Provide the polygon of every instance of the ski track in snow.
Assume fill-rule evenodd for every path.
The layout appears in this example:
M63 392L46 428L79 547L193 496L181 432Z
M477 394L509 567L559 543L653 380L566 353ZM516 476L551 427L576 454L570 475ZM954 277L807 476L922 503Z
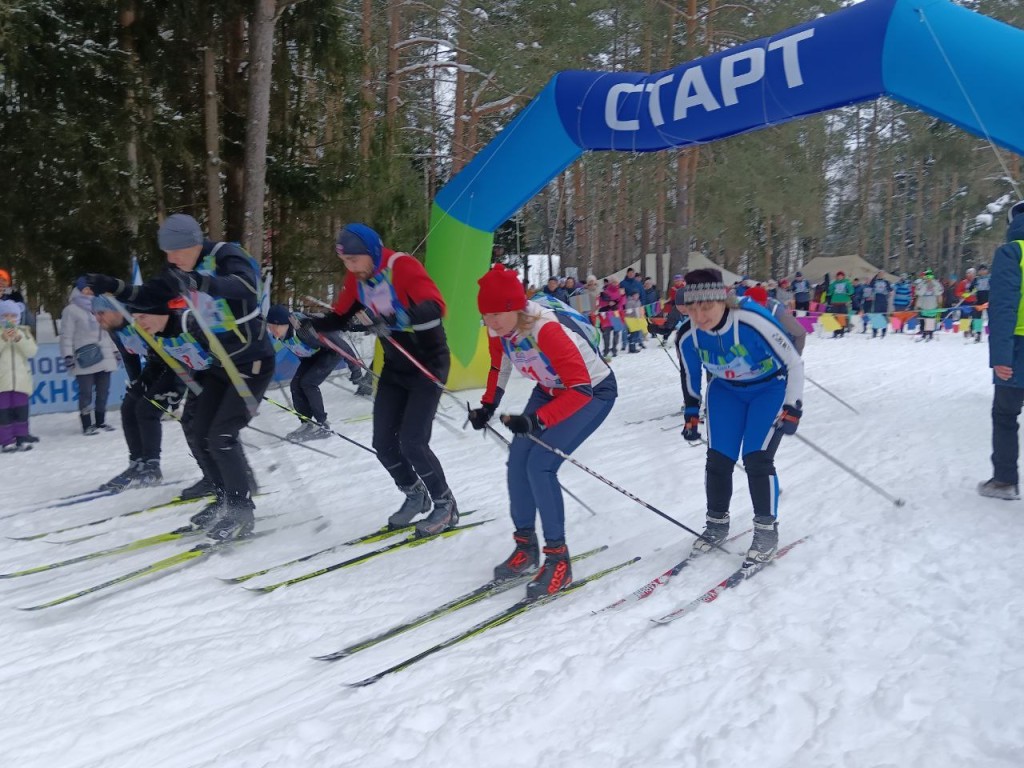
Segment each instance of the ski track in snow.
M896 508L797 440L785 440L779 452L781 541L811 537L761 574L667 627L649 621L696 597L736 568L748 537L731 545L736 556L706 556L639 605L593 617L590 613L627 594L680 559L693 538L570 465L561 469L561 482L596 510L596 517L566 499L568 541L574 553L607 543L609 550L576 565L576 579L639 554L643 561L361 690L346 687L511 605L523 594L519 587L330 665L310 659L402 622L479 585L511 548L503 448L475 432L436 428L434 443L462 509L478 510L465 523L496 518L484 526L263 595L216 581L286 561L378 528L402 499L373 457L337 439L312 444L340 456L336 461L246 430L247 452L268 495L257 500L257 515L279 514L262 529L323 517L164 573L37 613L8 612L0 627L1 763L26 768L341 766L534 766L539 760L590 768L625 766L727 768L734 766L1020 766L1024 739L1024 652L1019 641L1022 600L1010 567L1024 526L1022 503L981 499L973 485L989 476L991 386L985 345L969 345L950 333L927 345L906 336L875 340L856 333L842 340L811 337L806 350L807 374L861 411L859 417L809 383L800 433L909 504ZM664 415L681 404L678 375L660 349L615 358L621 396L605 424L576 454L576 459L695 529L703 527L703 449L690 448L662 421L626 426L622 422ZM33 431L44 440L30 453L5 456L4 514L94 486L123 469L126 452L119 432L81 438L74 413L33 418ZM135 516L52 537L101 536L65 545L2 540L0 573L60 560L174 529L196 510L194 505ZM0 582L0 600L6 608L31 605L105 580L195 545L199 537ZM165 501L180 484L1 520L0 535L15 536L72 525ZM326 385L325 398L338 431L369 444L370 421L344 422L369 411L368 402ZM165 424L164 477L190 483L197 475L176 424ZM246 582L248 586L279 582L388 542L348 547ZM745 476L734 475L734 532L750 525ZM294 419L267 405L255 425L281 434L294 428ZM503 403L513 413L525 402L530 384L518 378ZM464 412L448 400L446 412L460 428ZM475 403L480 392L458 395Z

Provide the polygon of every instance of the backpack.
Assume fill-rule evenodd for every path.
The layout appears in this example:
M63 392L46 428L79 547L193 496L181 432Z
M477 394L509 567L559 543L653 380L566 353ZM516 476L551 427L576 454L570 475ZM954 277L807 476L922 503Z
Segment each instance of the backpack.
M542 292L529 299L539 305L552 311L563 326L583 337L596 353L600 354L601 338L600 331L583 315L565 303L549 295Z

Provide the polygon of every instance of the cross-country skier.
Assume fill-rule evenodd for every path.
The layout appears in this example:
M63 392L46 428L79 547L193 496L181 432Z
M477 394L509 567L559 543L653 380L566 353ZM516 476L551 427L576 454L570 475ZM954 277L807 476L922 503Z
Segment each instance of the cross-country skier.
M706 391L708 450L706 468L707 520L704 536L717 544L727 537L734 465L742 451L754 513L754 536L744 564L750 566L767 562L775 556L778 542L777 521L778 484L773 459L782 435L795 433L802 414L803 361L785 332L767 310L747 301L741 308L727 301L727 290L717 269L701 269L688 273L682 299L691 321L691 330L682 337L679 347L687 384L684 394L686 421L683 437L689 441L699 440L698 421L704 368L712 375ZM708 551L712 545L700 538L692 545L696 552Z
M121 406L122 428L129 452L129 467L101 486L102 490L120 491L132 486L150 486L161 482L162 417L165 411L172 411L180 401L185 388L184 382L147 343L132 324L127 321L107 296L99 295L93 298L92 308L101 326L108 331L119 352L129 380ZM134 307L134 322L154 339L174 337L180 333L180 321L165 303Z
M121 280L101 274L88 274L87 281L96 293L111 293L124 302L153 306L186 295L190 297L229 359L219 359L212 341L203 333L194 334L201 352L212 358L212 364L195 377L203 392L188 399L182 421L188 443L205 476L215 483L219 501L192 517L192 523L205 529L212 539L223 541L251 534L254 524L254 505L250 495L250 470L237 434L254 416L254 406L263 396L273 376L275 356L260 306L262 289L259 263L235 243L205 241L197 220L185 214L173 214L161 224L157 237L160 249L166 253L169 264L161 274L140 286L128 286ZM239 387L245 384L256 403L247 403ZM232 380L236 371L244 381Z
M455 526L459 519L457 504L440 463L429 445L434 417L443 391L391 343L397 344L441 383L447 382L450 366L450 354L442 321L447 308L439 290L417 258L385 248L378 233L366 225L353 223L344 227L339 234L335 250L348 271L341 292L330 314L304 321L302 326L320 334L342 330L362 311L371 324L366 329L380 338L385 353L373 410L373 445L379 460L407 499L389 519L389 526L396 528L409 525L416 516L429 513L427 518L416 523L417 536L433 535Z
M516 435L511 443L507 474L515 547L511 555L495 568L495 580L505 580L533 570L539 565L538 541L535 528L539 511L545 540L544 563L527 586L527 596L533 598L556 592L572 582L571 564L565 540L564 505L557 472L564 459L528 438L535 434L547 444L571 455L601 424L611 410L617 395L616 379L591 342L554 311L528 300L518 274L497 263L479 281L478 306L488 331L491 367L480 407L470 411L469 419L475 429L483 430L500 403L512 368L537 383L521 414L503 415L500 420Z
M300 363L290 382L290 389L295 410L304 417L297 429L287 435L290 439L303 441L328 438L333 434L328 423L320 386L344 358L351 370L350 382L357 385L356 394L360 396L372 395L371 376L350 360L359 360L356 352L340 333L331 333L330 340L333 345L347 354L348 358L327 347L308 329L302 329L300 324L307 317L300 313L291 313L284 305L273 305L268 309L267 320L268 330L275 340L300 359Z

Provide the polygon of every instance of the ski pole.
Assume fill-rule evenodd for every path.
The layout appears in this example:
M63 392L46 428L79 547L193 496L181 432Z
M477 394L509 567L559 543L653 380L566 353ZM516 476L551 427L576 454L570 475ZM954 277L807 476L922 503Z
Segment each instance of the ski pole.
M264 396L264 400L298 417L303 421L321 426L318 422L311 418L303 415L294 409L267 396ZM369 447L332 429L328 430L333 434L350 443L376 456L376 451Z
M862 483L891 502L898 507L904 506L906 502L903 498L894 497L886 491L816 445L811 441L799 433L794 433L795 437Z
M328 452L314 447L300 441L265 430L260 429L250 424L246 427L258 433L272 437L278 440L287 442L334 459L340 459L337 455Z
M428 369L407 350L390 336L384 337L403 355L430 381L445 395L449 397L461 406L461 402L456 395L452 392ZM559 483L563 491L595 516L597 515L590 507ZM364 312L360 312L356 314L366 326L372 325ZM495 431L495 435L510 447L505 438Z
M826 388L805 374L805 379L810 383L817 387L830 396L858 415L860 415L859 411Z
M597 513L588 505L572 492L559 482L559 485L562 491L576 502L593 516L597 517ZM507 449L511 450L511 442L501 434L491 424L485 424L485 429ZM466 405L468 411L473 409L467 401Z
M532 434L526 434L528 438L537 444L584 471L649 510L700 539L704 540L716 548L730 555L728 550L721 545L712 541L684 524L614 483L559 449L548 444Z
M668 345L664 344L658 344L663 349L677 371L680 371L680 367L675 358L671 354L668 349Z
M146 397L147 401L172 419L180 423L181 423L182 419L181 417L152 398ZM247 448L257 451L261 451L262 448L253 444L247 443L239 438L239 442Z

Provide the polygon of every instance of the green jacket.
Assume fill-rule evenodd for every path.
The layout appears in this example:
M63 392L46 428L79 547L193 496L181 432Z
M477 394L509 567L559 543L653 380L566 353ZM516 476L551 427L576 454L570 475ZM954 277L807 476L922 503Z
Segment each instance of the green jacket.
M830 283L828 295L828 299L830 303L849 303L852 301L853 287L850 280L843 278Z

